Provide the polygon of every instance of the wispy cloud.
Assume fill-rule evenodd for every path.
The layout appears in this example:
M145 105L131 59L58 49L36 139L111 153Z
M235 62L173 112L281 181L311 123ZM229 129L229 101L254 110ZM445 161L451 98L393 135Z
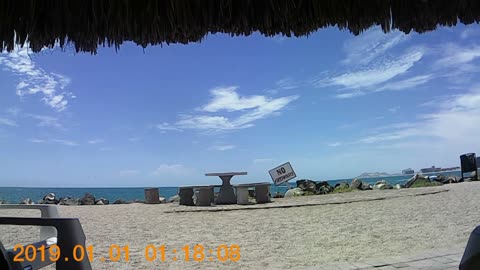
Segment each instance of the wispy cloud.
M67 109L68 103L68 99L75 97L71 93L66 91L67 86L70 84L70 78L64 75L46 71L36 65L29 54L27 47L26 45L22 48L18 48L9 53L0 53L0 65L3 65L7 71L8 70L14 73L20 77L20 81L16 87L16 94L21 97L39 94L42 96L41 100L50 107L58 111L63 111Z
M400 108L400 106L394 106L396 107L389 108L388 111L392 113L396 113Z
M477 45L473 46L463 47L456 44L448 44L444 46L443 53L442 57L436 61L435 65L439 67L446 67L458 65L467 64L480 57L480 46Z
M17 125L16 121L15 121L11 119L0 117L0 125L4 125L14 127L18 126Z
M61 124L59 118L57 117L42 115L28 114L27 116L32 118L38 121L37 126L42 127L50 127L55 128L61 130L65 130L64 126Z
M448 99L438 99L434 108L439 108L430 113L418 115L416 121L410 122L392 124L385 127L376 129L374 134L362 138L354 143L374 144L396 142L414 142L418 140L428 140L431 145L442 145L452 147L456 147L478 145L478 140L471 134L480 134L480 126L476 124L480 122L480 89L476 88L466 93L449 97Z
M369 63L380 56L386 53L390 49L396 46L407 39L408 36L403 33L398 31L394 31L388 34L383 33L382 31L376 28L369 29L361 35L350 39L344 45L344 49L346 56L344 60L342 60L342 64L347 65L364 65Z
M161 124L162 130L172 130L195 129L207 131L220 131L240 129L252 127L255 121L265 118L277 115L289 104L298 98L297 95L275 98L257 95L253 96L240 96L236 91L238 87L233 86L229 87L215 88L211 90L212 99L208 103L197 110L203 113L198 115L185 114L179 115L180 119L173 125L166 123ZM236 116L219 115L220 112L227 113L237 112ZM218 113L215 115L207 115L206 113Z
M103 141L105 140L101 139L96 138L98 139L93 139L88 141L88 144L97 144L105 142Z
M140 172L137 170L127 169L129 170L123 170L119 172L119 175L123 176L127 176L136 175Z
M183 165L179 164L160 164L153 172L153 174L159 176L181 176L188 175L191 171L192 170L188 168Z
M59 144L67 146L77 146L79 145L77 142L69 140L61 139L43 139L35 138L31 138L26 141L28 141L32 143L46 143L55 144Z
M329 143L328 146L331 147L337 147L342 145L342 143L340 142L336 142L332 143Z
M214 146L213 146L209 148L210 150L221 151L225 151L234 149L237 147L234 145L216 145Z
M273 159L271 158L256 158L258 159L254 159L253 162L254 164L269 163L273 162Z
M369 88L388 81L406 72L417 62L422 58L424 53L422 49L417 48L397 58L380 63L372 67L367 67L345 73L340 75L322 79L318 81L318 87L335 86L343 87L344 90Z

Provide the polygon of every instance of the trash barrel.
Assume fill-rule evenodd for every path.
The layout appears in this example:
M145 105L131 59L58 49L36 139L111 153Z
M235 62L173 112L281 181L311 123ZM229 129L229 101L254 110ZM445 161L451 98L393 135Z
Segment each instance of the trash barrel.
M145 202L148 204L158 204L160 203L159 196L159 188L147 188L144 190L145 194Z
M462 258L460 263L459 270L473 270L480 269L480 226L477 226L470 235L469 239Z

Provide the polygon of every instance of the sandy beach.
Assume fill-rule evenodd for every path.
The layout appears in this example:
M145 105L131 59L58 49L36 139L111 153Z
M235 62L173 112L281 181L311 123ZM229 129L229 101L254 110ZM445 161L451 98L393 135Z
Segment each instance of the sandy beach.
M271 269L304 268L345 261L360 261L366 258L409 254L437 248L463 247L474 227L480 223L480 205L478 197L480 193L480 183L473 182L425 188L394 190L368 191L283 199L261 207L278 207L269 209L234 210L238 206L224 207L226 211L204 212L212 208L181 207L173 204L151 205L137 204L98 206L59 206L62 217L79 217L87 237L87 245L94 245L93 269ZM7 244L30 241L38 231L37 229L23 229L4 227L2 231L2 241ZM221 245L239 245L241 257L237 262L221 262L217 259L216 248ZM129 247L130 254L129 263L122 259L118 262L100 261L99 257L107 257L111 244ZM185 261L181 248L188 244L192 247L197 244L205 246L205 258L203 262ZM166 262L145 260L145 247L150 244L166 247ZM16 215L11 211L2 211L2 215ZM213 249L213 254L209 255L209 249ZM177 253L173 255L173 249L177 249Z

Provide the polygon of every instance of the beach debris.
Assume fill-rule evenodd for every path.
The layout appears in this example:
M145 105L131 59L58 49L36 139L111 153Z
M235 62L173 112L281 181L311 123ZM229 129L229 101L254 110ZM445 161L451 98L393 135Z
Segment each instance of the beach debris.
M284 196L282 193L278 192L276 192L273 196L273 198L283 198Z
M29 198L27 198L23 200L18 204L34 204L34 202Z
M381 181L377 181L373 186L373 189L376 190L393 189L393 186L385 180L379 180Z
M95 205L107 205L109 204L109 200L104 198L100 198L96 200L95 201Z
M69 197L64 197L59 199L59 205L65 205L70 206L79 205L80 203L79 199L77 199Z
M317 183L316 182L317 194L325 194L333 192L334 188L326 181L321 181Z
M359 179L353 179L350 185L351 188L353 189L362 190L362 188L363 182Z
M172 203L173 202L179 202L180 200L180 196L178 195L173 195L175 196L171 196L168 200L168 202Z
M118 199L114 201L113 204L128 204L130 203L122 199Z
M373 188L371 184L364 182L362 182L361 190L372 190Z
M43 197L44 198L37 203L41 204L58 204L59 201L56 199L55 194L56 193L51 193L47 194L47 195Z
M81 198L80 199L80 205L94 205L95 203L95 197L92 195L88 193L87 193Z
M300 188L296 187L298 188L294 188L287 190L287 191L284 195L285 198L294 197L302 196L304 195L304 191Z
M317 189L316 182L312 180L306 179L296 180L297 188L300 188L302 191L307 192L316 193L317 191Z

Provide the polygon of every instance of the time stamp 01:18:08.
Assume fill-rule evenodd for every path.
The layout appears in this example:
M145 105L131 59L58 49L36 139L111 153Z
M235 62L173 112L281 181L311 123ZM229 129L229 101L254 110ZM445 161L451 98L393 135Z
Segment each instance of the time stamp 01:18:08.
M130 259L129 245L121 246L114 244L110 246L108 254L101 256L94 254L94 248L92 245L86 246L80 245L76 245L73 250L73 254L72 258L64 257L61 256L61 250L59 246L53 245L47 248L45 246L39 247L32 245L22 246L24 245L16 245L14 248L15 255L14 261L19 262L27 261L32 262L36 260L45 261L50 261L55 262L59 260L67 260L82 261L87 258L90 262L98 260L103 262L107 260L115 262L123 261L128 262ZM167 250L166 245L157 246L149 243L144 250L144 258L150 262L159 261L163 262L170 261L192 261L196 262L211 261L216 261L225 262L229 261L236 262L240 260L241 256L239 246L234 244L229 246L224 244L220 245L213 249L207 249L201 244L197 244L193 246L186 245L179 249L174 248Z

